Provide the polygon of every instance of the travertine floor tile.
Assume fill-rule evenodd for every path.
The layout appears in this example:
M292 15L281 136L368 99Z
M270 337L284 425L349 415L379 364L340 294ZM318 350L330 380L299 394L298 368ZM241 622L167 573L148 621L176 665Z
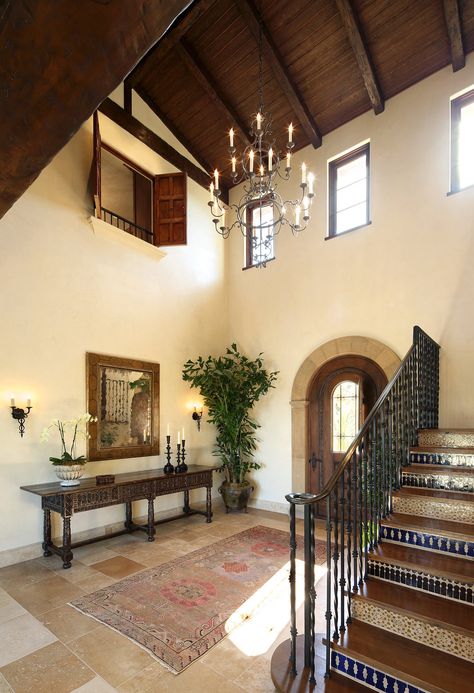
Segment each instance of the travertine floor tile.
M0 693L12 693L12 689L6 680L0 672Z
M114 551L94 543L93 545L80 547L73 550L74 559L78 560L85 565L90 565L116 556L117 555Z
M205 655L200 658L200 662L209 667L230 681L234 680L250 667L253 661L253 658L246 656L228 639L224 639L216 645Z
M74 584L78 584L86 580L97 576L97 571L89 566L82 563L76 559L73 559L71 568L64 570L62 567L53 571L54 574Z
M170 692L177 693L241 693L242 689L210 668L197 661L178 675L167 672L159 679L159 689L160 693ZM257 693L258 688L253 688L253 683L246 689L248 693Z
M2 668L1 672L16 693L57 693L69 693L92 679L95 675L87 666L76 657L61 643L56 642Z
M275 689L271 679L270 668L270 662L264 657L257 657L248 669L235 679L234 683L245 691L249 692L249 682L251 682L252 689L261 693L274 693Z
M96 620L82 614L71 606L66 605L47 612L41 615L39 619L56 637L64 643L77 639L90 632L96 628L100 627L100 623Z
M22 615L26 613L25 609L5 591L2 589L0 592L0 624L11 619Z
M123 556L115 556L115 557L93 564L93 568L110 577L121 579L146 568L145 566L135 561Z
M23 615L0 624L0 668L44 646L56 641L56 637L35 618L31 614L27 613Z
M75 654L98 674L113 686L117 686L134 676L154 661L152 657L125 637L105 626L101 626L90 633L72 642L68 645Z
M95 676L95 677L85 684L76 689L71 693L116 693L117 689L113 687L105 681L99 676Z
M34 583L43 579L51 576L50 570L42 565L37 559L31 560L0 568L0 586L9 591L8 588L13 586L18 587Z
M48 578L19 588L9 588L9 594L33 615L38 615L57 607L65 604L72 600L80 597L84 593L77 586L58 576L51 572Z
M161 690L161 678L168 673L166 668L156 661L152 661L149 665L119 686L118 689L121 693L155 693Z
M117 579L107 576L99 571L95 571L95 576L86 579L78 583L77 582L77 587L81 589L83 595L88 594L108 586L116 582Z

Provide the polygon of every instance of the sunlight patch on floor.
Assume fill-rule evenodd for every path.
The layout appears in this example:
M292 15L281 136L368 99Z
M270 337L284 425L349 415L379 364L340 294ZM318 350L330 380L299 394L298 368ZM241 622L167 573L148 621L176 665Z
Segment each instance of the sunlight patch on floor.
M289 575L290 563L288 562L260 588L238 609L230 616L226 623L226 630L231 632L227 638L246 656L257 656L266 653L284 629L289 627L290 611L290 594ZM304 600L304 561L296 560L296 610L302 605ZM315 565L315 585L326 572L326 566Z

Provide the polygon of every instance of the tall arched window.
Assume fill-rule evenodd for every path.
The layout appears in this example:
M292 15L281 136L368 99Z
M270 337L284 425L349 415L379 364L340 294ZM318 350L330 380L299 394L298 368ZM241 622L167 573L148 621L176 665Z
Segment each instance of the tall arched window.
M339 383L332 392L332 428L331 435L333 452L345 452L355 436L359 428L359 383L347 380Z

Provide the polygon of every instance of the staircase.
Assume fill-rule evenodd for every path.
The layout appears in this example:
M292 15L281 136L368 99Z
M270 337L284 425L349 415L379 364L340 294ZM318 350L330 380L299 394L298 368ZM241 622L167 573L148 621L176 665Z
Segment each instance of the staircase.
M319 494L291 493L285 496L290 504L290 639L277 648L271 662L272 679L277 690L294 693L322 689L328 691L360 691L367 689L390 693L474 693L474 430L448 430L438 429L439 347L419 326L414 328L412 345L398 370L379 398L330 480ZM326 515L327 554L326 621L323 653L315 628L315 611L317 598L314 581L315 517ZM296 619L296 506L304 508L304 547L305 575L304 634L298 635Z
M390 693L447 692L460 693L474 690L474 431L424 429L418 432L418 445L410 449L410 465L402 470L402 487L393 493L393 511L380 525L381 542L368 555L368 577L352 600L351 622L342 638L331 646L331 669L347 679L347 690L352 690L351 680L362 686Z

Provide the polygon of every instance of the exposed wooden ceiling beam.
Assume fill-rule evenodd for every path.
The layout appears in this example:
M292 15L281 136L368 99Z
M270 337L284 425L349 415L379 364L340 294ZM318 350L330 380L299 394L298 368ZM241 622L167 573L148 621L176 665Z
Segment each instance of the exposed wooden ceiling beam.
M168 143L134 117L129 114L109 98L106 98L99 107L99 111L112 120L118 125L142 142L164 159L181 171L186 173L190 178L207 190L211 180L210 176L184 156L179 153ZM223 200L228 202L228 190L222 186Z
M124 109L127 113L132 114L132 89L127 79L124 81L123 88Z
M215 4L216 0L196 0L185 14L171 27L169 31L138 64L130 74L128 78L130 84L133 88L139 82L147 64L153 63L155 57L162 59L185 35L197 20L198 20Z
M276 78L298 119L306 135L315 148L322 144L322 138L314 119L295 84L291 78L273 39L264 23L262 29L262 35L264 50ZM257 41L259 40L260 18L258 11L251 0L233 0Z
M182 60L191 74L206 92L210 98L226 119L231 127L235 124L239 129L243 138L249 143L253 142L248 131L249 129L224 96L216 86L211 76L199 59L192 47L183 40L182 40L175 45Z
M2 124L0 143L0 218L23 193L55 155L68 141L108 94L112 92L155 42L160 38L180 12L190 4L190 0L116 0L112 2L72 2L68 0L26 0L22 2L6 2L0 9L0 109Z
M368 50L353 9L350 0L336 0L337 7L357 62L372 106L375 113L378 114L384 111L384 100Z
M166 115L144 90L143 88L138 85L135 90L138 95L147 105L187 150L206 172L210 174L212 169L209 163L197 151L194 145L169 119Z
M460 9L458 0L443 0L444 13L449 39L452 67L454 72L465 67L465 54L463 44L462 33L461 28Z

